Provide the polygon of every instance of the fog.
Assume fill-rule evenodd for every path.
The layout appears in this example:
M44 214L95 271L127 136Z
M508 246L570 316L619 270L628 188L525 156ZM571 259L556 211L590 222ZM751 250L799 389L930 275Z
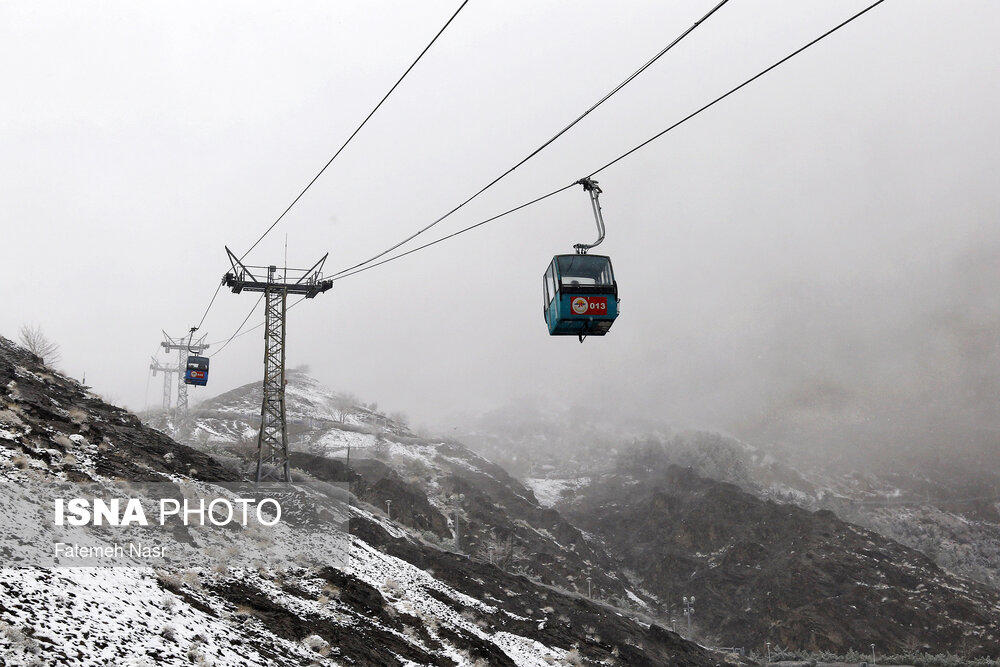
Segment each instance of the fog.
M443 431L452 417L527 399L545 406L569 406L624 423L653 420L723 431L754 441L786 443L818 452L996 448L1000 363L1000 246L997 113L1000 55L994 43L1000 7L989 1L953 3L910 0L884 4L696 118L598 175L608 238L595 252L612 256L621 294L621 316L605 338L549 338L542 320L541 276L551 257L596 236L586 194L578 187L446 242L345 280L288 313L288 365L308 364L318 380ZM199 322L228 266L223 246L242 254L301 191L459 5L438 3L102 3L10 3L0 6L0 69L7 100L0 110L5 285L0 334L13 338L21 324L35 323L62 346L61 369L135 411L159 404L161 378L149 378L148 364L165 330L177 337ZM327 274L372 256L444 214L546 141L716 4L690 3L469 3L386 104L247 261L307 267L328 251ZM424 236L430 241L582 178L847 18L867 2L730 2L640 77L527 164ZM261 329L235 339L212 360L211 386L191 393L196 401L261 378ZM202 330L217 351L243 321L257 297L222 290L208 311Z

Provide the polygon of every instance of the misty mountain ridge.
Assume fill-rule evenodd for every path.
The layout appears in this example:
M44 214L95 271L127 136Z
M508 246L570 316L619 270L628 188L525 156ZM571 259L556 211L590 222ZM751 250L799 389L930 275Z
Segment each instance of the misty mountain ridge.
M80 606L48 592L54 587L118 610L117 624L92 623L69 640L79 664L100 664L97 656L126 650L113 639L120 636L162 665L192 654L215 664L295 664L308 659L324 664L544 665L557 664L680 665L722 664L726 657L706 652L664 628L681 629L677 596L690 593L704 601L694 617L693 636L701 642L761 648L764 639L801 649L847 651L877 638L881 650L920 650L988 656L1000 652L992 629L1000 622L998 593L948 574L917 552L838 520L830 511L817 513L768 501L705 475L736 477L751 488L755 466L785 470L767 455L710 434L687 440L685 455L698 466L676 467L660 442L644 448L622 444L618 455L603 453L612 471L544 480L564 484L557 494L532 478L527 486L457 441L419 436L369 406L349 405L337 394L302 374L290 378L289 391L301 407L288 410L294 428L292 461L296 478L350 485L350 568L333 566L317 573L294 568L281 573L187 570L160 573L129 571L115 579L68 570L4 571L2 620L11 628L0 647L60 655L45 644L73 627ZM58 474L101 480L107 475L235 480L252 467L253 403L259 400L259 385L247 385L207 401L186 416L159 415L160 424L191 445L180 445L92 396L5 341L0 341L0 379L7 384L0 441L10 462L4 474L23 485ZM945 609L932 626L923 621L928 609ZM33 622L33 609L48 609L43 622Z
M970 657L995 655L1000 648L1000 591L948 573L918 551L841 520L828 510L810 512L794 505L762 500L731 484L715 482L674 465L645 458L622 464L617 472L600 475L565 492L556 506L578 525L601 538L641 585L666 603L665 611L680 623L684 613L683 596L696 596L695 636L723 645L744 640L754 646L768 640L805 650L842 652L872 643L891 653L947 646L949 651Z
M622 433L611 420L594 425L585 409L573 407L552 415L526 401L488 414L473 432L454 430L493 456L546 477L525 477L527 488L492 465L468 453L477 462L458 476L468 476L472 469L486 467L522 505L503 507L512 516L522 515L535 501L573 514L575 523L584 527L592 553L585 561L591 586L618 604L666 617L678 615L676 595L671 598L672 583L652 583L643 572L651 569L647 561L630 561L614 548L625 540L621 534L607 535L586 519L597 515L597 510L586 503L597 488L614 489L601 481L627 470L642 472L622 483L631 495L634 484L672 475L666 466L678 466L704 478L729 482L762 499L797 504L811 510L836 508L840 514L870 528L882 527L883 534L914 547L926 549L928 541L940 537L935 555L954 571L992 582L997 564L991 553L996 523L974 524L958 513L940 512L935 521L919 520L920 532L913 532L918 519L896 511L888 522L883 514L850 509L889 498L899 503L929 489L927 477L899 474L881 478L871 473L846 475L822 473L817 466L804 472L779 460L780 447L769 451L719 434L686 431L649 422L633 424ZM340 408L335 414L317 414L314 405L331 405L331 400L302 396L306 409L322 433L301 430L294 447L329 457L345 451L317 451L316 442L332 445L345 436L328 434L342 428L340 421L351 422ZM446 515L452 497L435 494L435 489L456 487L440 482L457 470L441 470L439 453L424 453L418 475L408 475L407 482L427 493L428 501ZM370 454L405 474L411 471L407 462L426 444L405 431L394 434L399 442L388 452L354 450L354 466L372 469L364 460ZM484 543L496 547L496 534L506 535L521 553L541 554L540 545L507 526L499 528L493 524ZM825 650L848 649L850 632L839 630L839 640L805 642L798 629L785 636L791 643ZM580 578L569 574L561 579L552 570L536 565L523 571L550 583L580 591ZM823 535L858 536L847 548L859 552L872 549L874 533L856 532L842 523L838 529L828 529ZM939 496L969 493L971 483L958 474L946 477L932 489ZM921 644L913 634L895 648L925 648L945 642L953 649L967 651L972 645L939 635ZM950 575L936 570L925 557L915 552L906 558L931 582L947 580ZM733 619L729 630L709 635L717 643L733 643L751 631L749 624ZM630 585L622 589L599 582L590 563L596 560ZM223 414L222 405L256 390L251 385L203 406L207 413ZM289 385L325 396L337 396L309 377L291 380ZM974 588L972 607L994 606L989 590ZM861 574L864 561L837 566L855 570L857 580L882 578L880 573ZM804 514L786 540L798 532L812 533L809 525L817 521ZM712 519L723 531L725 509L715 508L722 515ZM624 516L617 516L614 525L630 525ZM196 416L195 422L207 426L205 432L217 430ZM484 504L495 503L505 494L495 494ZM669 545L659 545L657 553L670 553ZM361 405L355 423L366 420ZM892 633L880 640L892 646ZM830 550L824 558L835 558L837 552ZM447 445L464 451L458 442ZM739 609L729 609L732 615L739 616ZM899 545L878 552L884 555ZM963 551L961 544L976 546ZM588 508L581 516L579 506Z
M963 455L950 456L944 451L920 455L895 455L897 464L868 465L866 459L843 456L828 462L821 453L777 444L757 445L712 431L686 429L677 425L647 421L619 427L612 419L588 420L591 412L580 406L547 411L518 402L473 419L466 417L457 433L476 450L516 470L544 504L557 507L562 494L589 483L594 477L620 470L623 460L634 461L645 457L658 464L665 461L718 481L729 482L763 499L793 503L810 510L829 509L846 521L861 525L927 554L944 568L998 588L1000 584L1000 463L993 465L996 452L978 453L971 447L962 448ZM529 417L512 429L504 429L504 423L523 413Z

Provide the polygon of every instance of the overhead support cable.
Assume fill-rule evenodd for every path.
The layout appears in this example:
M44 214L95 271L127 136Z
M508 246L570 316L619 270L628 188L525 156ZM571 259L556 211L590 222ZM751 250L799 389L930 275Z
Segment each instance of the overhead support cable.
M396 82L330 159L320 170L285 210L281 214L239 259L241 261L272 231L341 153L400 84L463 9L469 0L464 0L459 7Z
M790 54L712 101L611 161L589 173L591 177L607 169L668 133L776 68L852 22L884 2L886 0L878 0ZM367 262L339 272L331 278L335 281L352 276L388 263L458 236L549 198L575 186L579 181L569 184L450 234L407 251L366 266ZM250 329L233 337L243 336L263 326L263 322ZM299 303L289 305L289 310Z
M847 25L884 2L886 0L878 0L872 4L742 83L663 130L590 173L587 178L591 178L641 149L725 99ZM492 217L469 226L418 247L367 266L362 264L333 275L332 279L336 281L382 265L472 230L555 195L576 185L579 181L575 182L524 203Z
M206 318L214 303L216 298L221 290L222 284L221 281L215 291L207 307L199 321L198 325L192 331L196 331L200 329Z
M883 3L886 0L878 0L872 4L770 66L687 116L594 171L590 173L591 177L608 168L649 144L675 128L691 119L745 87L827 37Z
M240 332L245 325L256 310L263 298L263 292L235 332L226 340L222 344L210 357L213 357L221 352L233 340L240 335Z
M549 146L656 62L688 35L730 0L721 0L718 4L649 60L570 123L517 163L495 178L470 197L420 230L368 259L333 274L334 278L355 274L356 270L381 258L429 230L464 207Z
M330 279L335 281L346 278L406 256L427 248L506 216L574 187L577 183L570 184L484 220L445 236L412 249L350 272L337 275Z
M273 230L342 152L402 82L463 9L469 0L464 0L444 25L436 34L383 97L368 114L360 124L334 154L291 203L238 260L241 261ZM196 331L200 329L213 305L222 286L221 282L212 297L198 324L194 329Z

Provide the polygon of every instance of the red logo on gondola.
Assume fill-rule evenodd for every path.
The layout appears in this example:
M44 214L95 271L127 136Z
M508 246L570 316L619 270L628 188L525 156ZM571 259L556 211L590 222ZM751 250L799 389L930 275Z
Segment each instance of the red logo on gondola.
M578 315L594 315L607 314L607 297L576 297L571 301L571 306L574 313Z
M193 379L200 379L205 377L205 376L204 372L198 371L192 371L191 370L190 375Z

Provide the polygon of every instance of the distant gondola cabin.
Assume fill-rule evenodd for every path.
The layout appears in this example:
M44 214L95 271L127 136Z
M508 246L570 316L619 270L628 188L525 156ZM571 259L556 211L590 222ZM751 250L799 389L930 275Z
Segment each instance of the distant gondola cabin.
M209 357L189 356L187 359L187 364L183 382L187 384L199 386L206 386L208 381L209 369Z
M544 304L544 316L550 335L570 335L582 337L606 335L618 315L618 291L610 259L606 256L581 254L555 255L543 278Z

